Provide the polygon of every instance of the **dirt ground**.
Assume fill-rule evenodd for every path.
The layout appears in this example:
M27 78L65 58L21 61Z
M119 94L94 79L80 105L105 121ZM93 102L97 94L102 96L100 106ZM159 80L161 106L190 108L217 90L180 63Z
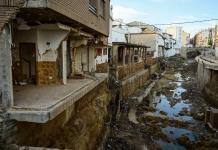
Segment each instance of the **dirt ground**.
M111 125L110 133L106 141L105 150L162 150L203 150L213 150L218 149L218 141L217 134L206 126L204 122L204 113L209 104L207 104L203 95L197 88L196 81L197 63L193 60L185 60L179 56L175 56L167 59L167 68L160 78L155 81L156 85L151 92L142 102L137 99L145 90L148 85L147 85L135 92L136 93L127 99L121 102L121 111L119 119Z

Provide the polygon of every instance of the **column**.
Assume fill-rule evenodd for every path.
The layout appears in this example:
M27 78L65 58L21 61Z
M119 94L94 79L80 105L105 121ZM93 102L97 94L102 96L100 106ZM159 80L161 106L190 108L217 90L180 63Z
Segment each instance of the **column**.
M62 69L63 69L62 73L62 77L63 79L62 80L64 85L68 84L67 83L67 55L66 57L67 53L67 41L63 41L62 44L62 62L63 60L62 66L63 64Z
M123 66L125 66L126 60L125 61L126 57L126 47L124 47L123 52Z
M11 37L10 30L8 26L6 26L0 34L0 105L2 105L4 110L6 110L13 106L13 94L12 69L12 63L11 50L11 46L10 42L12 38Z

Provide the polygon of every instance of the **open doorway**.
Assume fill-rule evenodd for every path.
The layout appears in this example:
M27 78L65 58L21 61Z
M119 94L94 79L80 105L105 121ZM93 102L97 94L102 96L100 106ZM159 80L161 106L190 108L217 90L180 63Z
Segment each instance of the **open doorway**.
M36 84L36 48L35 43L20 43L19 48L20 53L21 73L22 81L23 83L32 84Z

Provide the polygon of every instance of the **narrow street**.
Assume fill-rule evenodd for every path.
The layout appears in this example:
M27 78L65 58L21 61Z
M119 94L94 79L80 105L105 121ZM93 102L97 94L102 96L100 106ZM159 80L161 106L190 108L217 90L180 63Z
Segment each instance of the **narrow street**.
M132 96L127 99L122 101L121 106L121 111L119 119L113 124L109 135L105 145L105 150L145 150L149 149L153 150L157 149L170 150L203 149L217 149L218 142L215 137L217 135L207 127L205 126L204 119L204 113L207 108L207 104L204 99L202 93L197 88L196 80L197 64L194 59L190 60L186 60L177 55L173 57L168 58L167 63L167 67L164 73L162 73L161 77L153 81L156 83L150 94L141 100L141 97L152 81L150 81L142 88L136 92Z

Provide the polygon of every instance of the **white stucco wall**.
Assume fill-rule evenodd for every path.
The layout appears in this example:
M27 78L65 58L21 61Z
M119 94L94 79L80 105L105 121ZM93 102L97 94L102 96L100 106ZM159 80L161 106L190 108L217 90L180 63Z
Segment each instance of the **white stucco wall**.
M44 30L40 30L36 33L38 33L37 44L39 55L40 56L38 60L39 61L56 61L57 57L57 50L60 45L62 40L67 36L68 32L69 31L57 30L53 30L49 31ZM46 44L51 43L48 45Z
M141 33L142 31L141 29L136 27L132 27L120 26L119 25L117 26L112 28L112 42L127 42L126 37L125 39L125 34L132 33Z
M102 55L101 56L97 56L95 60L96 60L96 64L100 64L108 62L108 49L106 48L102 48ZM104 55L104 50L107 50L107 53L105 54Z
M15 35L15 39L16 51L18 54L19 50L19 43L35 43L36 45L36 49L37 53L36 57L37 61L56 61L57 57L57 50L60 45L61 45L62 40L64 40L64 39L68 33L68 31L58 30L41 30L34 29L30 30L18 30ZM49 46L48 44L49 42Z

